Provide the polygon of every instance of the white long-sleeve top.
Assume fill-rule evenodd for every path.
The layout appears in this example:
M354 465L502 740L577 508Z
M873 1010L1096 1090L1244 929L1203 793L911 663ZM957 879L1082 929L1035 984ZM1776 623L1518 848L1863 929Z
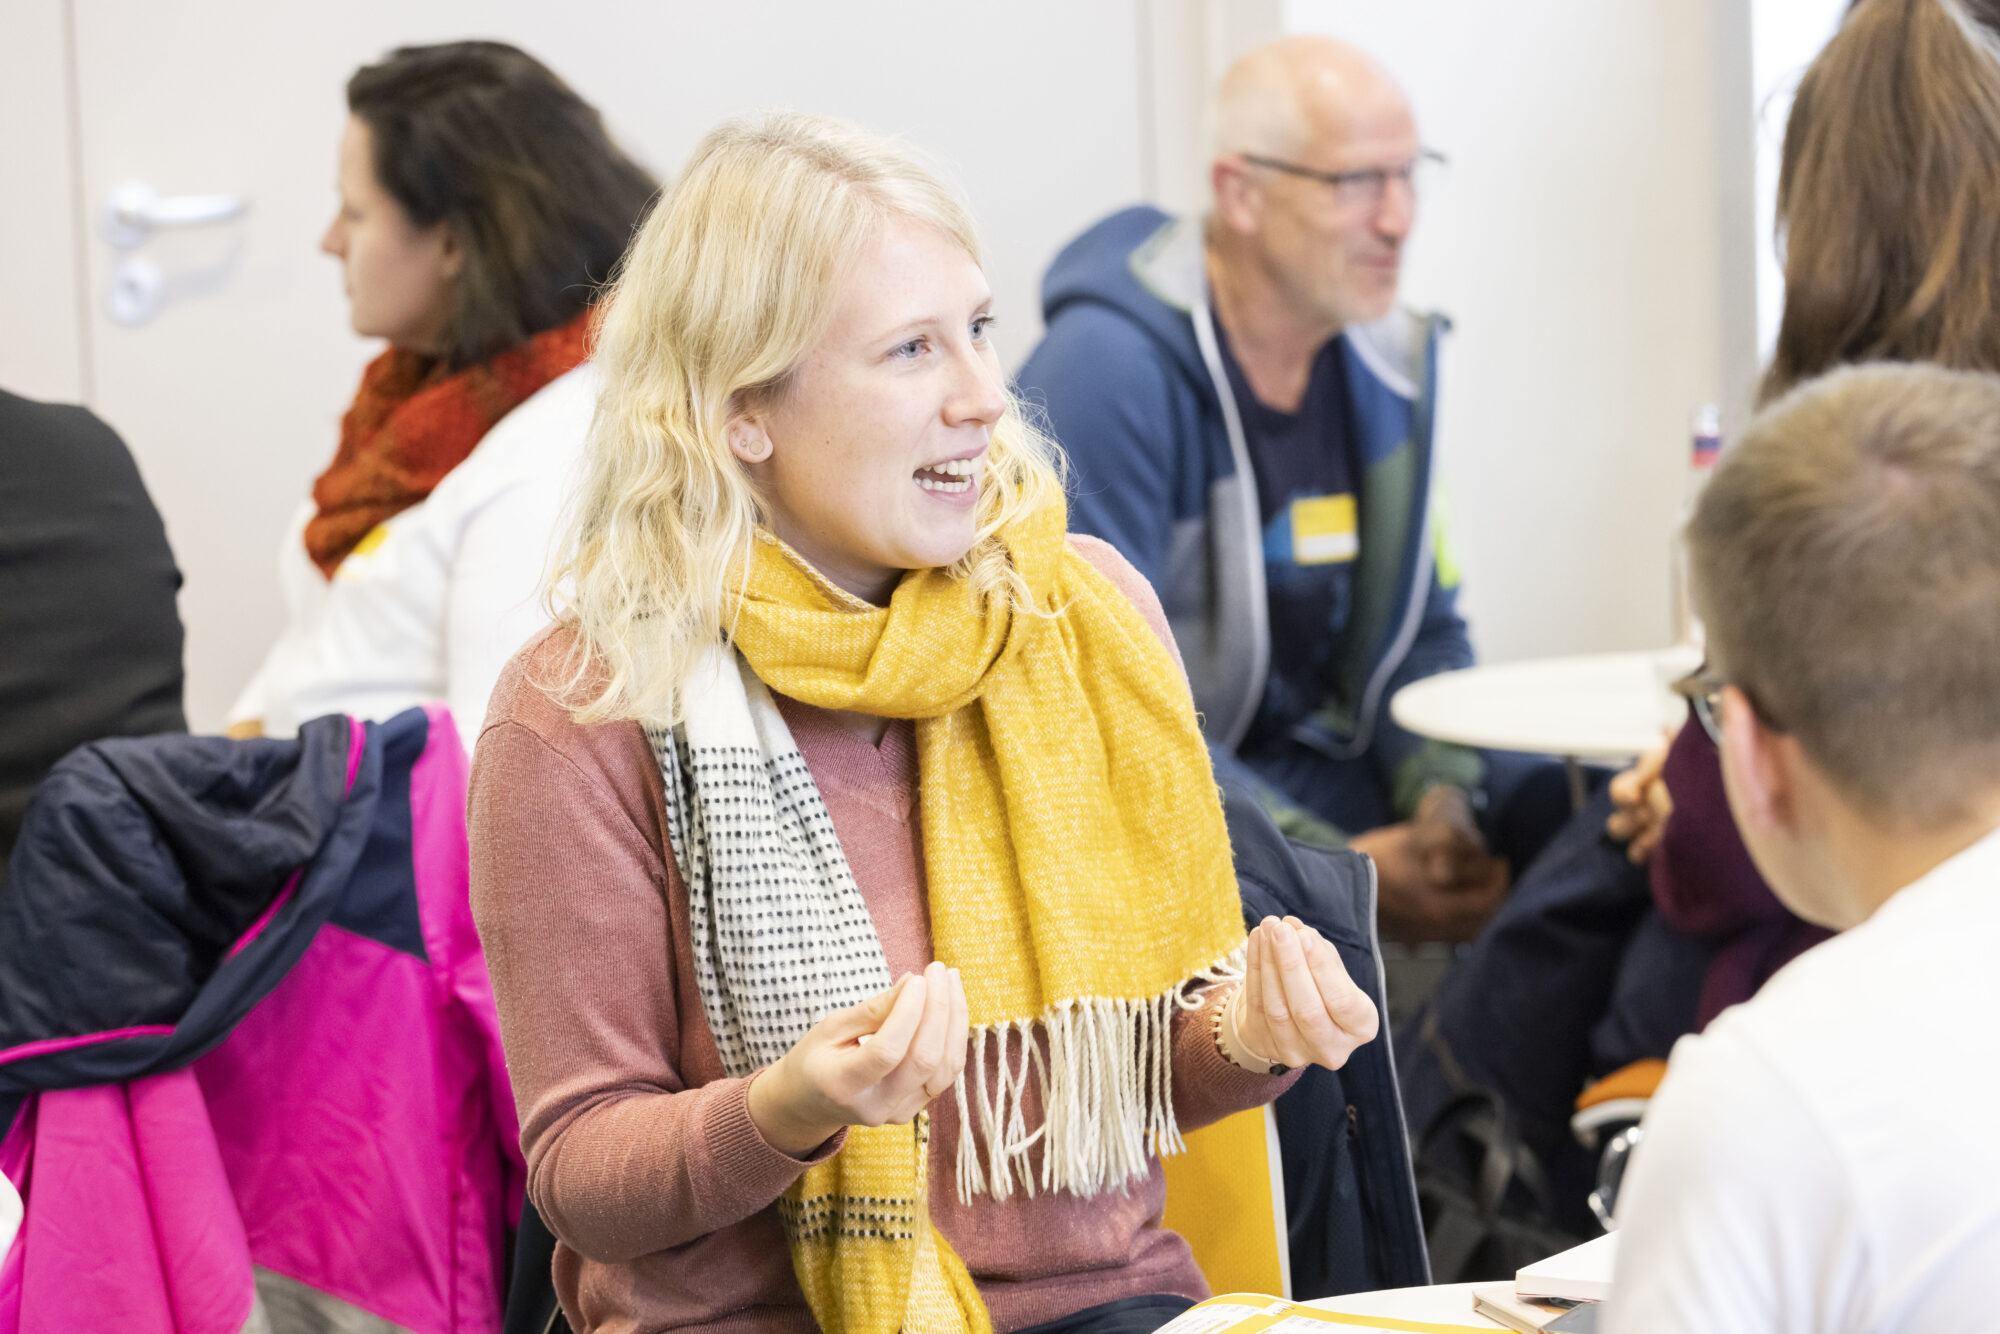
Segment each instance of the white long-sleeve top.
M306 553L302 534L315 509L308 498L293 517L277 556L288 624L229 713L229 722L261 718L266 735L293 736L302 722L336 711L380 721L416 704L442 700L449 706L462 739L477 737L493 686L513 653L548 622L540 591L555 530L574 483L596 399L599 378L588 362L545 386L494 425L467 458L447 474L424 501L391 517L367 535L326 580Z

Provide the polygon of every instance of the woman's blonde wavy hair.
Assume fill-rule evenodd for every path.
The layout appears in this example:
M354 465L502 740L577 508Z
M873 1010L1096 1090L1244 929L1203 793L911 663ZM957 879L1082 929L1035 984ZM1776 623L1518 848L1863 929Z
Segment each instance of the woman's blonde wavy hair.
M828 118L797 113L723 125L707 135L635 239L609 294L594 354L604 381L581 482L549 581L551 614L575 633L559 679L542 682L583 723L632 718L659 726L679 722L681 687L704 651L725 637L762 509L752 481L725 443L731 413L786 393L790 375L823 335L857 258L886 220L902 217L939 228L979 263L980 249L970 214L959 196L905 145ZM1002 527L1061 498L1060 454L1026 419L1010 393L1008 410L992 428L972 548L950 569L982 595L1024 603L1026 593L998 535Z

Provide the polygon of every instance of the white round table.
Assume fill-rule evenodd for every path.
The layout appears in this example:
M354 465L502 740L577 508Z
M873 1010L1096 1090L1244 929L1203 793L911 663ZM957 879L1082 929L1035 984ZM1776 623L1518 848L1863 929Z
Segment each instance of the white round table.
M1405 686L1391 701L1391 716L1407 730L1439 740L1483 748L1553 754L1570 762L1573 796L1581 800L1580 760L1625 761L1662 744L1664 731L1685 718L1685 703L1667 687L1700 665L1700 649L1680 646L1666 649L1567 656L1479 666L1435 675Z

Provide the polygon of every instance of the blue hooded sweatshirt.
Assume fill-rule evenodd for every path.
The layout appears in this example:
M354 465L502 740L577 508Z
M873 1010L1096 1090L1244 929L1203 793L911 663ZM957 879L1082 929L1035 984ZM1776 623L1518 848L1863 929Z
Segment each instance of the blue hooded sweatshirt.
M1266 698L1271 653L1263 523L1239 408L1229 387L1208 305L1202 220L1138 205L1101 220L1060 252L1042 284L1046 335L1017 376L1023 398L1042 407L1072 463L1071 526L1113 543L1157 589L1183 655L1210 743L1231 751L1244 739ZM1456 610L1457 574L1433 525L1431 502L1436 351L1445 320L1398 310L1383 320L1337 334L1345 362L1350 438L1357 448L1359 529L1352 602L1320 704L1289 724L1288 739L1338 762L1366 759L1393 809L1407 816L1426 787L1443 781L1477 791L1484 769L1475 752L1423 740L1393 723L1387 702L1403 684L1474 662L1466 626Z

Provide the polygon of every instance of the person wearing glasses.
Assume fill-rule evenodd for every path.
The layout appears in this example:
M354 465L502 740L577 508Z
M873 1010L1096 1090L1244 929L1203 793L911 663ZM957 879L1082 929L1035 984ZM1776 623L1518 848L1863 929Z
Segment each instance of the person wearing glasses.
M1767 407L1719 466L1687 529L1694 591L1707 626L1710 659L1696 732L1715 728L1728 805L1752 861L1792 913L1842 934L1793 961L1753 997L1675 1047L1618 1202L1619 1248L1609 1304L1598 1326L1609 1334L1675 1331L1890 1331L1992 1328L1992 1275L2000 1260L2000 1145L1990 1127L2000 1083L2000 990L1990 960L2000 920L2000 564L2000 377L1918 363L1843 367Z
M1506 893L1510 868L1490 852L1473 816L1487 777L1479 754L1419 740L1391 720L1387 702L1402 684L1474 661L1466 627L1455 606L1459 573L1430 517L1435 352L1444 321L1395 307L1402 250L1414 224L1421 171L1437 158L1421 145L1408 101L1391 76L1364 52L1332 39L1295 35L1250 52L1226 73L1217 96L1212 210L1204 217L1172 217L1144 205L1102 219L1060 253L1043 282L1047 334L1018 374L1025 399L1042 405L1073 469L1073 526L1113 544L1158 590L1181 646L1218 768L1261 789L1290 833L1367 851L1379 866L1383 929L1403 939L1469 939Z

